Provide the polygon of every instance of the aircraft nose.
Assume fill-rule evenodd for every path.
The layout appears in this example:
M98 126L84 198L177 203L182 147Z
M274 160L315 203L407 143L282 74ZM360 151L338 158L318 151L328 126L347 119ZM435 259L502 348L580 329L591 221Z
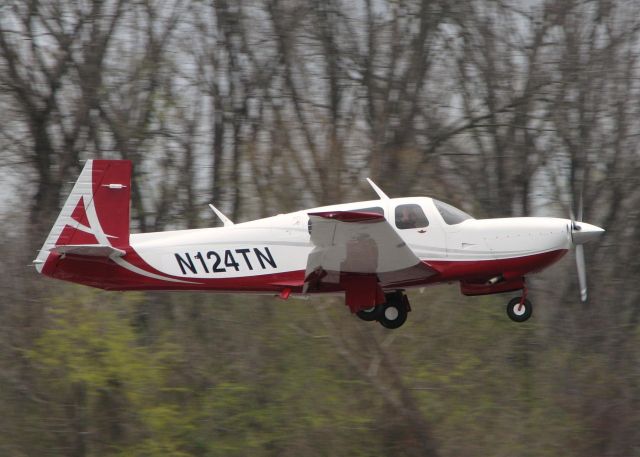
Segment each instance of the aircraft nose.
M592 240L596 239L605 232L605 230L597 226L583 222L575 222L572 231L572 239L574 244L582 244Z

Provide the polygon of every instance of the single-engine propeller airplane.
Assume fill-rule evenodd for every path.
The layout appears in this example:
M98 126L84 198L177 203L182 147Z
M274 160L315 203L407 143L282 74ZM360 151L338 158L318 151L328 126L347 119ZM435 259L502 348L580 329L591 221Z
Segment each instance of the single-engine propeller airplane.
M286 300L291 295L324 294L343 294L349 310L365 321L377 321L386 328L398 328L404 323L410 310L406 289L440 283L459 282L463 295L482 295L523 290L522 294L508 302L507 314L513 321L522 322L531 317L532 305L527 298L526 276L540 271L562 258L571 246L575 244L582 301L586 300L587 289L582 244L597 237L605 230L581 221L581 209L577 220L542 217L521 217L478 220L450 205L428 197L390 198L369 179L379 199L321 207L235 224L211 206L224 223L224 227L134 234L129 234L131 162L123 160L88 160L34 263L39 273L55 278L109 290L194 290L231 293L238 292L275 294Z

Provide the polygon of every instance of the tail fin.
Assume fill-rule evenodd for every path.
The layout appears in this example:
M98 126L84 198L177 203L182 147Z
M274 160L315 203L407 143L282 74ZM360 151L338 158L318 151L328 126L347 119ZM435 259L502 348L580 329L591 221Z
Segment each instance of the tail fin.
M39 272L43 272L52 252L61 251L58 247L67 245L80 246L90 245L124 249L129 246L131 162L126 160L88 160L85 165L34 263Z

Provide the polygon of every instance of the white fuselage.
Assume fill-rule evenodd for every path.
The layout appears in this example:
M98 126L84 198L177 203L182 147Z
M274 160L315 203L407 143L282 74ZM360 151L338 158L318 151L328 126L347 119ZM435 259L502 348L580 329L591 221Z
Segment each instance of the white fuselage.
M353 211L381 207L388 221L419 259L426 262L474 262L516 258L567 249L571 246L570 221L565 219L538 217L477 220L469 219L454 225L447 224L431 199L426 197L415 197L361 202L335 205L290 213L224 227L139 234L131 234L130 245L145 262L159 271L169 275L186 278L234 278L305 270L308 256L313 248L308 230L309 212L328 211ZM399 228L396 219L396 208L402 205L419 205L428 220L428 226L420 228Z

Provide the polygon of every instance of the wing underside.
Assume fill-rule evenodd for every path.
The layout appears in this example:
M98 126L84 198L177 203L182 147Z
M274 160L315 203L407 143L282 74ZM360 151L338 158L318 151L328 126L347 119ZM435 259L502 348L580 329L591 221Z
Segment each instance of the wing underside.
M364 302L370 307L373 300L375 305L380 301L383 289L423 280L435 275L437 271L419 259L382 215L376 213L349 211L333 211L327 212L309 213L311 240L315 247L309 255L305 275L305 291L321 291L324 285L341 285L346 292L348 305L353 309L350 298L351 292L358 290L352 300ZM363 297L362 291L372 289L371 296Z

